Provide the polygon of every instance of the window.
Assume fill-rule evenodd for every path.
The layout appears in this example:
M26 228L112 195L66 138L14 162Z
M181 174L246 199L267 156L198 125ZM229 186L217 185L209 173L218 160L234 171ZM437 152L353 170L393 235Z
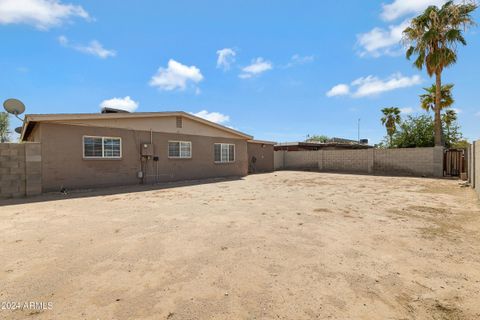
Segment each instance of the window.
M171 158L191 158L192 154L191 153L192 144L188 141L169 141L168 144L168 157Z
M121 138L111 137L105 137L83 136L83 146L84 158L121 158Z
M214 161L217 162L221 163L234 162L235 160L235 145L233 144L214 144Z

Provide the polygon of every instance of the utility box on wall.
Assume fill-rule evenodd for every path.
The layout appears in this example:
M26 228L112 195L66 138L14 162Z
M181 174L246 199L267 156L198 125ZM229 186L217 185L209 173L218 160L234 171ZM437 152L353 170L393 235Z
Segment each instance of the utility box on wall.
M145 143L141 145L141 155L144 156L153 156L154 152L153 148L153 144L147 143Z

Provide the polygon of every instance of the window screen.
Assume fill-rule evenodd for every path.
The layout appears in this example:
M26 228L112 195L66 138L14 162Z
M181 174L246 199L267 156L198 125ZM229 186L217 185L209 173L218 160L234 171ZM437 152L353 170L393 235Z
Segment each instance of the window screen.
M231 144L229 146L228 144L229 151L229 155L228 160L229 162L233 162L235 159L235 145Z
M120 157L120 139L110 138L104 138L103 147L104 145L104 157Z
M214 161L217 162L221 162L221 144L215 144L214 147Z
M121 158L121 138L103 137L89 137L87 136L83 138L84 148L84 158Z
M215 144L214 147L214 161L222 163L233 162L235 161L235 145L233 144Z
M168 156L171 158L191 158L192 154L191 149L191 142L187 141L170 141L168 144Z

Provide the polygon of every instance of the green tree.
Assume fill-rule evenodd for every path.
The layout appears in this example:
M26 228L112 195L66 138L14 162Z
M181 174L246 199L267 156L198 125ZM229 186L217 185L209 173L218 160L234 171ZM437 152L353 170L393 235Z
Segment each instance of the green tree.
M417 55L413 65L419 69L425 67L429 76L435 75L436 82L436 90L434 107L435 121L435 145L442 146L441 101L442 75L444 68L451 66L457 61L457 44L466 45L466 41L463 35L464 30L475 24L471 14L478 7L474 2L459 4L455 4L454 1L448 1L442 7L430 6L421 14L412 20L409 26L403 32L403 37L405 44L409 47L406 53L407 59L410 59L413 55Z
M436 90L436 86L434 83L432 86L427 88L423 88L426 92L420 96L421 108L427 111L431 111L435 112ZM441 92L440 111L453 105L454 101L452 94L452 88L455 86L452 84L445 84L447 85L442 85Z
M466 139L462 139L456 142L451 145L451 148L463 149L467 149L470 145L470 144Z
M446 133L445 138L446 147L452 148L456 148L460 145L462 145L461 141L463 140L463 136L460 131L460 127L457 122L457 113L453 110L449 108L442 116L442 122Z
M307 142L312 142L325 143L329 141L331 139L328 136L324 135L307 135L306 143Z
M9 141L9 133L10 135L9 128L9 118L8 114L4 112L0 112L0 143L4 143Z
M384 116L381 119L382 124L386 126L387 132L388 137L389 135L389 146L393 148L393 136L395 133L397 128L397 124L400 124L401 120L400 112L401 114L401 112L399 108L395 107L391 107L389 108L384 108L381 110Z
M396 147L401 148L428 147L432 147L435 145L434 140L435 127L433 118L429 114L416 117L410 116L401 123L397 131L394 135L392 144ZM464 144L464 140L458 124L456 120L456 114L453 118L451 112L442 116L450 119L444 119L443 124L445 131L448 133L445 137L445 145L448 147L458 148ZM447 127L447 122L448 124L448 130Z
M430 115L422 115L417 117L409 116L400 124L399 129L395 134L393 138L393 143L396 147L401 148L430 147L434 147L434 121Z
M448 109L442 116L442 121L446 129L446 140L450 140L452 139L451 135L452 131L452 126L457 120L457 115L455 111L451 109Z

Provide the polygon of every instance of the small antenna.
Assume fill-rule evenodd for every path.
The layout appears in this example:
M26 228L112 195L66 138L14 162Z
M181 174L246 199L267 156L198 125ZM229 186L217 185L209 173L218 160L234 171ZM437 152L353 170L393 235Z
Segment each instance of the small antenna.
M17 116L25 112L25 107L24 103L17 99L9 99L5 100L3 104L4 108L8 113L13 115L20 120L22 121L24 120Z

